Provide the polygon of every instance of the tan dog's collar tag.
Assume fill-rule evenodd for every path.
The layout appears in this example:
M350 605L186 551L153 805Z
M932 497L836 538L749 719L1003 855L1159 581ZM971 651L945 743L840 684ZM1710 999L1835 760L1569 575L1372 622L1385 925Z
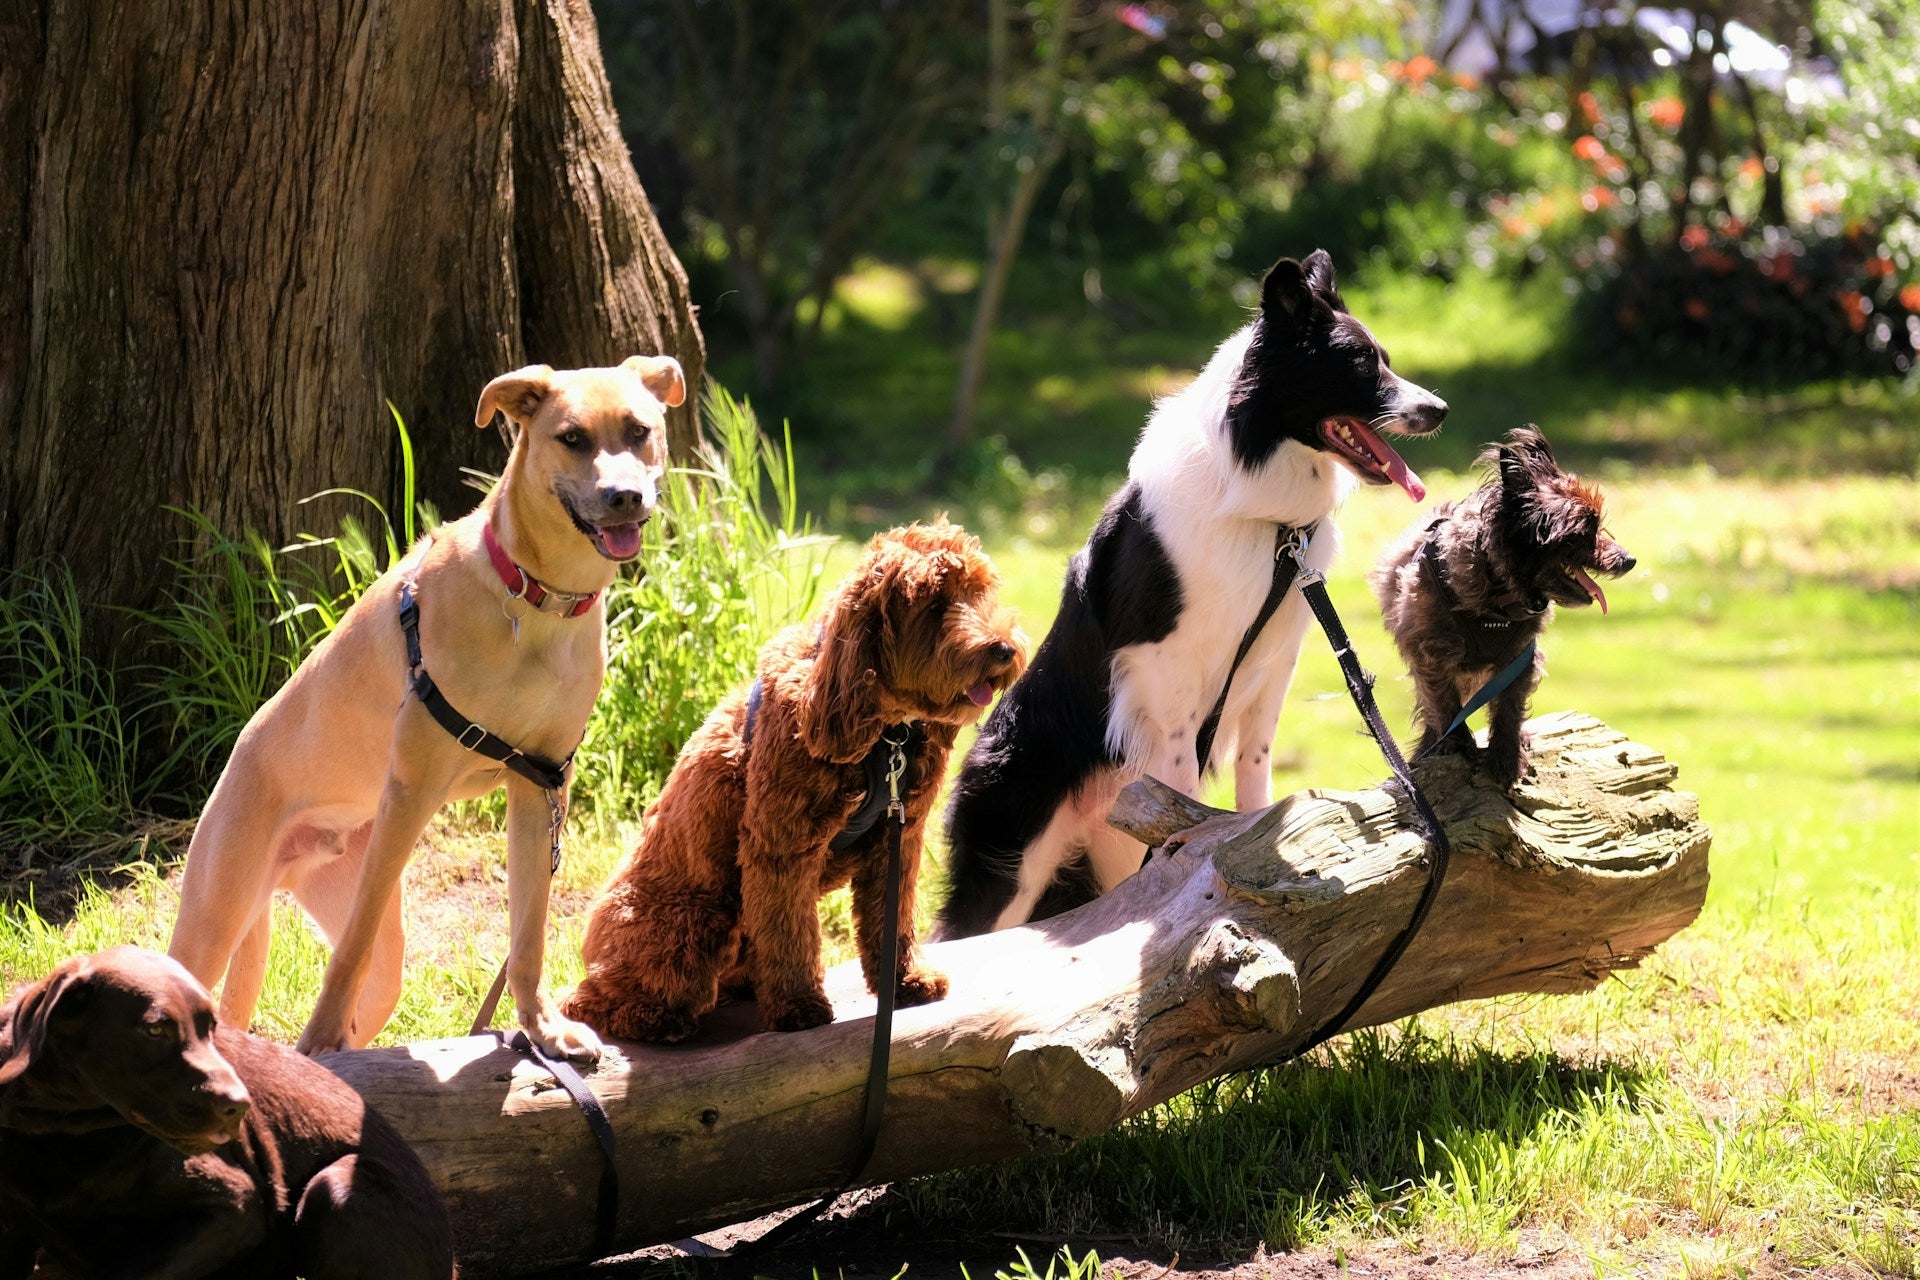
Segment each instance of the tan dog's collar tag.
M534 610L521 593L509 591L504 596L502 602L502 613L510 622L514 640L518 640L520 620Z

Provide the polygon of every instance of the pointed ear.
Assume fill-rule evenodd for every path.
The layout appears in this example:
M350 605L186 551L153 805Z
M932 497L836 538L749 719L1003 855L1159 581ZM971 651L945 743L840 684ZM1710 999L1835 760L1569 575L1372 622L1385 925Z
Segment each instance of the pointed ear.
M684 403L686 396L686 385L682 367L675 358L664 356L633 356L624 361L622 367L634 372L653 395L668 407L677 407Z
M1316 248L1301 264L1307 287L1312 293L1344 309L1338 298L1334 267L1330 256L1324 249Z
M482 392L475 413L475 426L483 429L492 423L497 412L504 413L519 424L532 417L552 390L553 368L544 364L527 366L494 378Z
M1528 425L1509 432L1506 437L1491 446L1480 456L1495 463L1504 489L1512 493L1522 493L1534 488L1542 476L1558 470L1554 456L1544 437L1535 427Z
M1289 316L1300 316L1311 306L1312 298L1306 271L1301 263L1291 258L1283 258L1276 262L1264 276L1262 284L1262 310L1271 313L1276 310Z
M1262 310L1271 319L1284 319L1299 327L1331 325L1336 310L1344 310L1344 305L1333 288L1333 269L1330 257L1322 250L1316 250L1303 262L1283 258L1268 270L1262 285Z
M819 651L798 716L802 741L810 755L838 763L858 762L871 749L884 726L880 716L879 654L887 624L883 604L890 575L875 571L845 582L830 603L822 628Z

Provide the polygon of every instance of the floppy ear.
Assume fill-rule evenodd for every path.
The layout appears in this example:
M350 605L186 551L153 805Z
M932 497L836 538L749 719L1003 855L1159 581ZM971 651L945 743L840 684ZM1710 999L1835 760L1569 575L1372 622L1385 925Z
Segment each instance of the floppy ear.
M497 412L504 413L516 422L523 422L533 416L552 389L553 368L544 364L527 366L494 378L482 392L476 409L475 426L483 429L492 423Z
M686 386L681 364L671 356L658 356L633 356L623 362L623 367L634 372L653 395L668 407L677 407L685 402Z
M0 1120L11 1114L15 1102L13 1086L33 1067L36 1059L44 1053L56 1018L79 1013L90 1000L93 989L83 980L84 965L71 964L54 970L38 983L28 987L12 1004L10 1024L0 1031L7 1041L4 1057L0 1057Z
M884 727L879 711L879 656L888 626L883 604L891 575L878 570L844 583L830 606L819 641L820 647L798 717L803 744L811 755L837 763L853 763L865 757Z

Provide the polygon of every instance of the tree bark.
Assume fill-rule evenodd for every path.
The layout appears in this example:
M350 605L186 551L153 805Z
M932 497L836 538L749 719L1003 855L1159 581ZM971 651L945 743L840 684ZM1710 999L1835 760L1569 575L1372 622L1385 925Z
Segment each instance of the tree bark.
M886 1121L867 1184L1066 1147L1209 1078L1276 1060L1308 1041L1344 1004L1409 917L1424 884L1423 846L1396 797L1384 790L1298 793L1257 814L1221 814L1147 781L1127 790L1112 821L1149 843L1185 836L1112 893L1082 909L1029 927L932 947L931 960L952 975L949 999L896 1016ZM1580 992L1638 961L1697 915L1707 890L1709 834L1667 760L1588 717L1565 712L1532 722L1536 775L1510 796L1451 756L1419 770L1455 845L1451 869L1427 924L1353 1024L1378 1025L1445 1002L1518 992ZM750 1007L722 1009L697 1046L615 1046L590 1078L619 1134L622 1199L617 1239L627 1249L750 1218L841 1185L857 1132L873 1009L852 963L829 974L839 1021L805 1034L759 1034ZM482 1037L333 1055L326 1061L409 1137L451 1204L465 1276L511 1276L583 1256L591 1238L600 1155L582 1118L543 1070Z
M459 466L500 467L500 440L471 426L477 391L495 374L533 360L572 365L661 350L677 355L696 384L705 364L683 273L658 231L614 122L591 15L584 0L364 0L344 5L152 5L123 0L29 0L0 23L0 241L18 258L0 286L0 566L56 555L70 566L92 605L151 606L187 527L164 508L198 506L229 532L252 526L279 542L300 528L330 528L333 512L296 510L300 498L345 483L400 502L400 455L385 402L404 414L420 453L422 493L453 515L472 505ZM671 423L683 447L695 421L687 407Z

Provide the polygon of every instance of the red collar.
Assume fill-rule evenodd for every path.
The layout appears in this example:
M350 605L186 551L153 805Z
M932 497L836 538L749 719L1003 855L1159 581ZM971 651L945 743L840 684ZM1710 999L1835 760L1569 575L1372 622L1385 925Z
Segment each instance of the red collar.
M560 591L549 587L537 580L509 556L499 542L489 521L483 525L483 539L493 567L511 596L521 598L534 609L566 617L579 617L593 607L601 593L596 591L582 595Z

